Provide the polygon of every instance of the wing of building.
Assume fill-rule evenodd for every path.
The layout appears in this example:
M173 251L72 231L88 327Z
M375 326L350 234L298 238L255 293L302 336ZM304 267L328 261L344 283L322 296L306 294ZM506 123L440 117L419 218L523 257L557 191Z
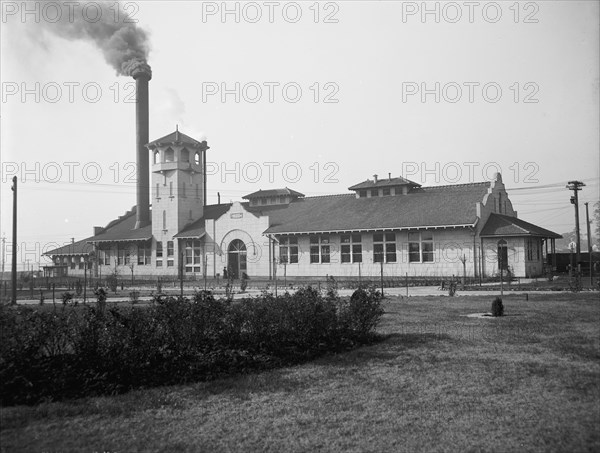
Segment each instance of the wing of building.
M88 262L95 275L106 275L122 266L125 272L147 277L183 275L187 278L215 277L227 271L236 278L245 273L251 277L325 277L357 278L361 276L427 276L436 277L463 276L494 276L500 268L510 269L514 276L531 277L542 275L545 257L559 235L518 218L499 173L492 182L426 187L401 177L373 178L352 186L346 194L310 197L289 188L259 190L243 197L243 202L206 205L206 153L209 148L205 140L199 141L177 131L146 145L152 155L151 176L151 222L148 226L135 221L139 205L102 228L95 227L93 236L77 243L79 253L66 253L65 246L45 254L52 257L54 265L45 267L47 272L75 275L83 272L81 262Z

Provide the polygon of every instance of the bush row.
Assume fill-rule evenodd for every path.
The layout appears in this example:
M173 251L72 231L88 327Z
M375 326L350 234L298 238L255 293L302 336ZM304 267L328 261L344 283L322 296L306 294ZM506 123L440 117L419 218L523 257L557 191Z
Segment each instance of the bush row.
M64 306L57 309L0 306L0 405L33 404L44 401L104 394L115 394L134 388L205 380L220 375L301 362L329 352L341 351L376 340L375 328L383 313L380 293L374 290L359 289L348 299L339 298L334 290L323 296L310 287L277 297L266 293L258 297L232 301L215 299L210 292L197 292L192 299L157 296L148 307L116 307L106 308L105 304L81 307Z

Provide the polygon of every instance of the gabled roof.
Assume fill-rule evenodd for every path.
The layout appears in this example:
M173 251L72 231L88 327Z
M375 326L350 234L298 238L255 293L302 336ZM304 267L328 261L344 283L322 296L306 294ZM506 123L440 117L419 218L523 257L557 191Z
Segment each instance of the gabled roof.
M206 139L200 142L179 131L177 130L165 136L155 140L147 144L145 147L152 148L169 145L188 145L191 147L202 147L207 149L209 148L206 144Z
M79 255L87 255L93 251L93 245L88 242L90 238L87 238L58 248L44 253L43 255L50 256L56 256Z
M560 235L515 217L512 217L495 213L491 213L480 234L481 237L510 236L533 236L558 239L563 237Z
M422 187L417 183L409 180L402 177L396 177L394 178L390 178L378 179L376 183L374 180L368 179L349 188L349 190L372 189L372 188L387 187L406 185L413 187Z
M244 196L241 198L246 199L257 198L275 196L285 196L304 197L305 195L301 193L286 187L285 188L277 189L260 190Z
M87 240L92 243L99 242L134 241L139 240L148 240L152 238L152 228L151 224L139 229L134 229L136 221L136 207L134 207L124 215L113 221L108 224L101 233L90 238Z
M370 230L435 227L456 227L473 226L477 220L476 203L482 201L490 186L489 182L470 184L416 188L406 195L365 198L357 198L355 194L334 195L299 199L280 209L269 212L270 226L264 233L296 233Z

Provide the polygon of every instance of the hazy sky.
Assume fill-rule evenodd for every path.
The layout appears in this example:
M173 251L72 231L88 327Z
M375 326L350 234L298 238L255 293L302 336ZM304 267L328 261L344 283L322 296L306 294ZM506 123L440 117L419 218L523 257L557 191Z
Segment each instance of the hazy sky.
M223 2L147 2L124 3L137 25L148 32L153 79L150 83L150 135L151 141L178 129L197 139L204 133L209 145L208 203L234 200L259 189L288 186L309 196L346 192L349 186L371 177L404 176L425 186L486 181L500 170L519 217L562 234L575 226L566 181L576 179L588 184L580 194L582 227L585 231L583 202L599 200L599 5L598 1L470 2L228 2L229 14L223 15ZM19 243L33 252L92 235L93 225L103 226L134 205L135 117L131 79L117 75L97 48L86 40L67 40L51 33L55 11L41 3L28 3L30 11L39 10L39 24L34 14L22 15L22 2L2 2L1 59L2 98L0 143L2 152L1 231L11 242L11 177L19 176ZM94 20L93 6L84 20Z

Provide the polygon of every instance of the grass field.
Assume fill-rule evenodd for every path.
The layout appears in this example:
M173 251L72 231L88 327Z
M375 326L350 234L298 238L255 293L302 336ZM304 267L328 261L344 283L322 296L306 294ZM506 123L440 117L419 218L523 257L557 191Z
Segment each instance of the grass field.
M388 338L380 343L298 366L192 385L141 390L118 396L45 404L33 407L1 408L1 452L77 452L324 451L399 451L404 452L466 451L521 451L600 451L600 303L598 293L549 295L509 296L504 299L506 317L494 319L466 318L465 314L489 311L492 297L434 297L385 300L386 313L378 330Z

